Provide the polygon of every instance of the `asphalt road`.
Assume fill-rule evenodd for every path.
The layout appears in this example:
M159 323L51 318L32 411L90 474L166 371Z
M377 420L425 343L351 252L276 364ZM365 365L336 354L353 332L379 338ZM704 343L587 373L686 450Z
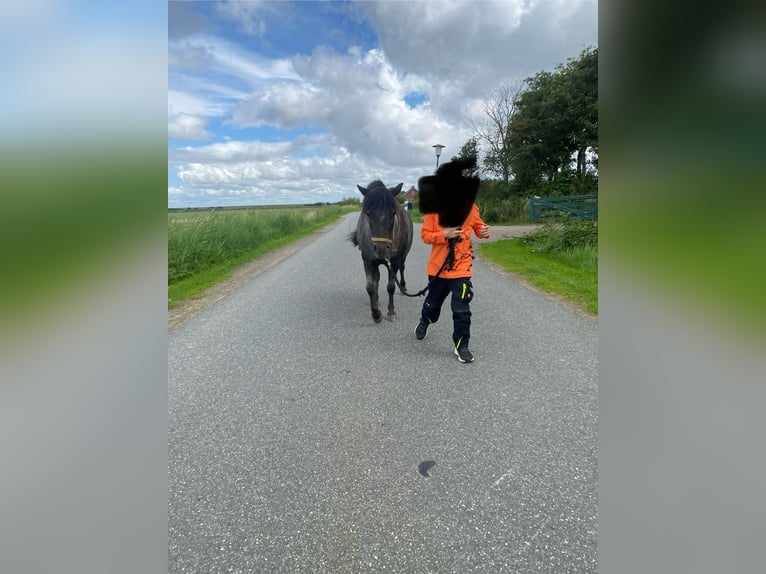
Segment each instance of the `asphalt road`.
M270 572L596 573L597 569L597 326L563 306L475 261L472 340L476 363L459 364L452 352L449 302L423 342L413 335L423 299L395 298L399 321L375 324L371 319L360 253L346 239L358 216L352 213L316 240L169 334L168 377L169 423L169 573ZM411 292L424 287L427 253L417 232L405 274ZM383 283L380 291L384 315L386 295Z

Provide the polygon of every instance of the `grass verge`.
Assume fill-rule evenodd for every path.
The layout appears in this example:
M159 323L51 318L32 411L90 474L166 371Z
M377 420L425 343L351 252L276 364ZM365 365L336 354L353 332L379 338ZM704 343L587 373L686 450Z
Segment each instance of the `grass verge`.
M348 213L359 209L353 207L332 207L309 211L291 208L280 210L220 213L181 222L171 219L169 226L168 289L168 308L173 308L184 300L193 298L208 288L230 277L236 268L261 256L310 234Z
M499 264L507 270L523 276L532 284L566 299L591 314L598 315L598 261L597 248L593 246L581 246L562 251L544 253L532 252L529 246L517 238L479 245L479 250L482 255Z

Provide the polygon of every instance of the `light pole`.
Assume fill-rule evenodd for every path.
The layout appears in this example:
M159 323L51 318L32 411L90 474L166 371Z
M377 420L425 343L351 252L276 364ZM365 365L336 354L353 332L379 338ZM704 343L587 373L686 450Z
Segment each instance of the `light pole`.
M442 148L446 147L445 146L440 144L436 144L432 146L435 150L436 160L436 168L438 169L439 162L439 158L441 154Z

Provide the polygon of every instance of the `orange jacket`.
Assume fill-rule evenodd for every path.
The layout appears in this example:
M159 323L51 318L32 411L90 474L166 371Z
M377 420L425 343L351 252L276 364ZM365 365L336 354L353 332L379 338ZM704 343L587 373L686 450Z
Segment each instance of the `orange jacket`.
M455 262L452 270L443 269L439 276L445 278L457 278L472 277L473 252L471 238L471 230L479 238L479 228L487 224L480 217L478 208L474 203L468 216L461 226L462 230L461 241L455 244ZM429 276L436 275L447 257L449 249L448 244L448 239L444 237L444 227L440 226L438 220L438 214L425 214L421 230L421 237L424 242L432 245L431 252L426 271Z

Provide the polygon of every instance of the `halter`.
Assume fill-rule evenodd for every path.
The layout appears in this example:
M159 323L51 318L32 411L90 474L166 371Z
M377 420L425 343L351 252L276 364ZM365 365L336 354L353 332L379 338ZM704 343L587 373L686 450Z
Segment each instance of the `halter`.
M385 237L372 237L371 240L375 243L384 243L389 244L393 246L393 239ZM393 229L392 233L392 237L397 237L399 229L399 214L397 213L394 217Z

